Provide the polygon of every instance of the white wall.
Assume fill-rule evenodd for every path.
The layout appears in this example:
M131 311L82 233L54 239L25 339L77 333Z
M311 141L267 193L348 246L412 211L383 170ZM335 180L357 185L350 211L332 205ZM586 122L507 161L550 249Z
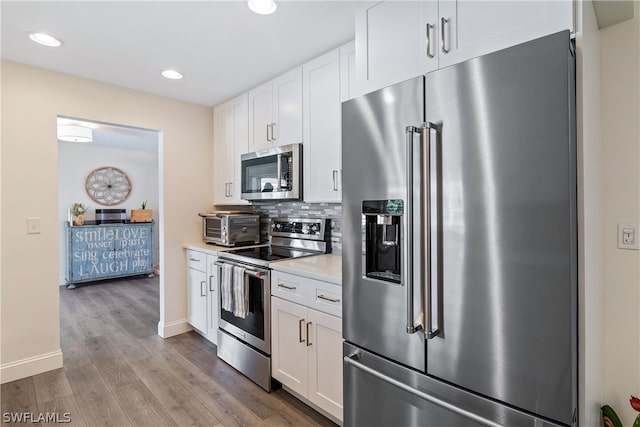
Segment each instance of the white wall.
M640 251L617 249L616 235L618 222L640 222L640 176L638 172L640 152L640 18L635 18L601 30L602 115L604 196L603 239L604 267L604 332L603 402L609 404L618 412L624 425L631 425L637 413L629 405L629 394L640 395Z
M115 208L126 209L129 216L131 209L140 209L142 202L147 200L147 209L152 209L155 223L153 236L154 248L154 265L158 265L159 255L159 231L158 227L159 199L159 192L158 151L146 151L83 143L64 142L60 141L58 145L58 209L60 245L59 259L60 285L65 284L65 261L66 229L64 224L67 219L68 210L74 202L82 203L89 209L85 215L85 220L95 220L95 209L108 208ZM108 206L99 205L90 199L85 190L85 181L88 174L95 169L104 166L116 167L126 173L130 179L132 188L126 201L118 205Z
M201 236L197 212L210 207L212 188L212 116L211 109L2 60L1 86L2 156L1 172L2 222L0 227L2 252L1 284L2 288L1 326L0 381L5 382L61 366L59 323L59 291L55 284L59 278L58 149L56 138L56 120L58 115L160 131L160 211L159 226L163 233L160 238L161 287L159 332L168 335L188 330L186 318L185 260L182 244L199 240ZM41 234L26 234L26 217L41 217Z
M579 413L580 426L600 426L600 408L602 404L602 324L603 320L602 307L603 290L602 229L603 205L601 116L600 105L601 100L600 87L601 78L600 67L600 46L599 33L592 2L578 3L578 29L576 37L577 56L576 61L577 73L576 77L578 148L579 260Z

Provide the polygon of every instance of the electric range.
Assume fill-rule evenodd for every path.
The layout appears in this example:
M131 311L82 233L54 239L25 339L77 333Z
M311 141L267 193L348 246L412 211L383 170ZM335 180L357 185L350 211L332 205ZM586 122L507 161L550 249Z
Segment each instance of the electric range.
M268 268L269 263L307 256L330 253L329 219L294 218L276 218L271 221L269 233L271 244L257 247L236 249L219 253L219 257L243 263L256 265Z
M271 294L270 272L269 263L330 252L328 219L302 219L276 218L271 221L269 232L271 244L258 247L236 249L218 253L218 285L219 321L217 353L219 358L232 366L267 391L271 391L271 310L270 306ZM236 277L242 277L244 289L242 298L246 298L246 310L237 311L230 306L223 308L221 297L223 286L227 289L225 295L232 293L235 302Z

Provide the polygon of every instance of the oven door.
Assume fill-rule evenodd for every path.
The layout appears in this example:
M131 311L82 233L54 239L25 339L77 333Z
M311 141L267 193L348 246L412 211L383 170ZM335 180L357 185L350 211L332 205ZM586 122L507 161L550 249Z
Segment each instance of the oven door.
M218 297L219 319L219 328L225 331L269 356L271 347L270 336L270 298L271 294L270 287L270 270L231 261L225 259L215 263L218 267ZM245 267L244 279L248 281L248 295L249 309L246 318L236 317L233 312L222 309L221 293L222 267L226 264Z
M241 174L242 178L241 187L241 198L247 200L281 200L285 199L292 200L301 199L301 144L292 144L283 146L270 148L262 151L244 154L241 157Z

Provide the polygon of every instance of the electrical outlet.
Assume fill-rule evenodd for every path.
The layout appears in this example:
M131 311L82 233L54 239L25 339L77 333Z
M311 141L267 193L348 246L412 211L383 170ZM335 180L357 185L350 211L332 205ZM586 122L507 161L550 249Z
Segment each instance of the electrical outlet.
M27 234L39 234L41 233L41 229L40 218L38 217L28 217L27 220Z
M638 250L639 246L638 223L618 223L618 230L617 234L618 248L621 249L627 249Z

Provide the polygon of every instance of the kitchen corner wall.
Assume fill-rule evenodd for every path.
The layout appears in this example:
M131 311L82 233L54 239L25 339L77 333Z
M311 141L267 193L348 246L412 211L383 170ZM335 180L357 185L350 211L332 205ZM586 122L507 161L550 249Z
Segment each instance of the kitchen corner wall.
M261 232L263 241L266 241L268 237L268 219L281 217L298 218L326 218L330 219L331 231L330 229L332 253L337 254L341 254L342 248L342 230L341 226L342 208L342 204L323 203L288 202L284 201L282 202L260 203L253 204L253 208L262 216Z
M620 417L624 426L631 426L637 413L629 404L629 395L640 395L640 251L617 249L617 222L640 222L640 175L638 170L640 162L640 16L601 30L602 126L602 137L603 143L602 158L604 195L603 200L603 263L604 267L603 342L603 402L612 406Z
M206 210L213 191L213 175L211 165L213 124L210 108L148 94L59 73L2 60L1 85L2 156L1 173L1 245L2 249L1 286L1 320L0 383L10 381L61 367L59 307L59 288L55 286L59 278L58 191L58 145L56 139L56 116L79 117L91 121L111 123L158 131L160 139L159 164L160 183L159 194L160 262L162 270L160 278L160 319L157 331L163 336L171 336L191 329L186 322L186 292L184 243L201 240L201 224L193 213ZM40 234L27 234L27 217L40 217L41 230Z

